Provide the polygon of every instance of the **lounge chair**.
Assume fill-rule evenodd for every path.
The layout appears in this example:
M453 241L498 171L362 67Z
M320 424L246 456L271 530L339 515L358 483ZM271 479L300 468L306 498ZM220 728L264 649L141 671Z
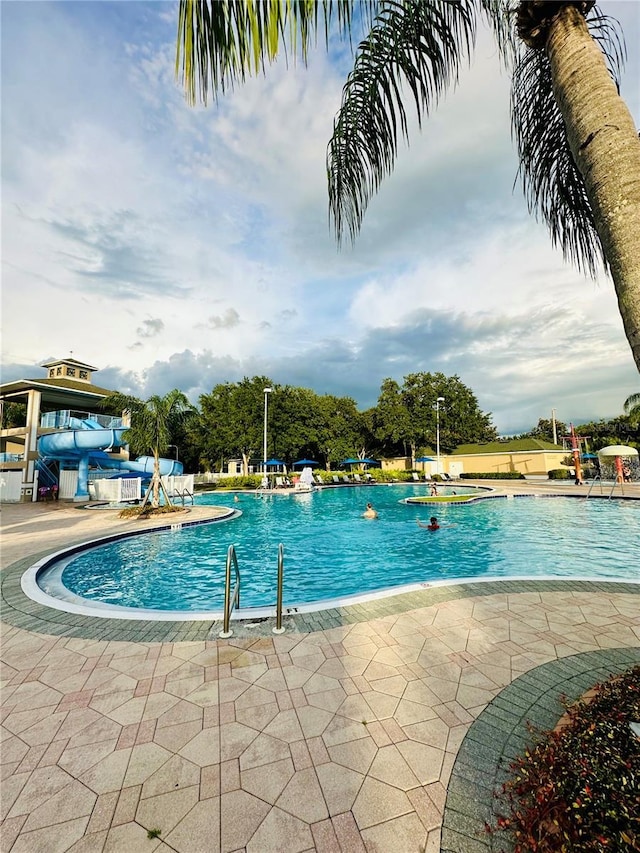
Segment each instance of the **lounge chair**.
M333 483L338 484L340 484L340 480L338 476L334 474L333 476L332 474L332 479Z
M353 480L358 483L362 483L362 480L359 474L355 473L353 475Z
M441 476L444 482L451 482L453 478L447 473L443 472L442 474L441 472Z
M315 480L318 485L322 485L324 484L324 480L323 479L319 474L314 474Z
M413 481L418 482L420 481L420 478L417 472L412 472L412 477Z
M346 475L342 475L342 481L347 484L351 484L352 482L348 475L344 474Z

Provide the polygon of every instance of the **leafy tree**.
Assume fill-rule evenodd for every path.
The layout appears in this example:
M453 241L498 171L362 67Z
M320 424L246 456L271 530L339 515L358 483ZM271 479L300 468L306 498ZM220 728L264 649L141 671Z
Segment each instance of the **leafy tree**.
M321 423L318 433L318 446L319 454L324 461L324 466L327 471L345 459L356 455L358 448L363 444L363 422L361 414L357 410L356 403L352 398L329 395L325 395L319 398Z
M374 407L360 413L361 445L357 454L360 459L375 457L379 456L379 444L376 438L374 430L374 424L376 411Z
M402 396L410 417L411 428L408 439L411 449L412 460L414 460L418 446L428 444L435 448L437 441L437 422L436 401L440 396L445 399L440 405L440 444L443 452L449 452L460 444L492 441L497 438L497 432L491 421L491 413L483 413L473 392L456 375L449 377L439 372L434 374L428 373L409 374L403 379Z
M273 449L276 456L291 463L300 458L311 458L318 461L318 435L322 422L322 418L319 395L309 389L298 387L285 386L276 388L276 395L270 420L270 426L273 443Z
M442 450L448 452L461 443L481 442L495 440L497 435L489 414L481 413L476 396L457 376L448 377L441 373L434 374L422 372L405 376L402 387L392 379L384 379L373 417L374 433L385 453L392 455L410 452L413 465L419 448L435 448L437 444L437 422L436 401L440 396L445 400L440 405L440 441Z
M155 395L144 401L135 397L115 392L104 399L103 408L110 410L127 411L130 417L131 425L123 434L125 440L136 455L151 453L154 458L154 469L143 507L152 493L152 508L159 507L159 492L162 487L167 503L172 503L161 481L159 458L166 453L170 442L172 428L191 408L189 401L181 391L174 389L163 397Z
M339 34L350 38L356 19L371 26L357 50L354 67L347 80L328 151L329 202L339 241L346 231L355 239L370 199L394 165L400 137L407 138L408 126L404 97L410 92L420 121L434 109L443 93L457 81L460 64L468 59L474 45L477 21L482 14L491 24L502 59L512 75L511 117L520 163L520 179L531 211L546 222L553 242L580 268L594 275L599 256L610 269L627 338L640 370L640 171L640 145L633 118L619 94L617 81L624 51L613 20L599 14L594 0L459 0L371 0L355 3L351 0L236 2L232 0L180 0L176 72L182 75L189 101L207 102L210 90L216 95L251 73L259 73L287 44L305 60L318 30L324 29L327 47L332 16L337 9Z
M185 413L184 417L179 419L177 423L171 425L171 431L169 449L173 445L179 455L179 459L183 464L186 471L193 472L200 470L202 466L201 451L201 443L200 414L195 408Z
M1 413L1 429L8 429L25 426L26 422L27 408L25 404L12 402L3 401Z
M540 418L537 425L530 433L526 433L524 437L530 437L550 442L554 441L553 425L553 421L549 419ZM560 421L555 421L556 431L556 437L560 442L562 437L568 433L568 428L566 424Z
M376 407L373 412L372 424L374 437L380 442L382 450L386 455L393 456L407 453L407 443L410 439L411 429L411 417L399 385L394 379L387 378L382 383Z
M582 424L575 427L576 434L586 438L589 450L596 451L608 445L623 444L633 446L640 445L640 429L638 424L633 422L628 416L622 415L615 418Z
M251 458L261 459L264 434L264 388L274 388L269 396L268 413L268 437L273 434L271 423L277 409L280 389L265 377L245 378L237 383L226 383L215 386L211 393L200 396L201 427L205 440L203 456L214 464L219 461L222 468L225 459L241 456L243 463L243 475L247 475ZM268 447L273 449L273 443L268 440Z

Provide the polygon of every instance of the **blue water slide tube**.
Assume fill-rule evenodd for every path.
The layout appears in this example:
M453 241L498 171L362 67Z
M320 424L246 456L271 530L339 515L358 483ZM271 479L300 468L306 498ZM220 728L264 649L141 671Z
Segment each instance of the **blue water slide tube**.
M75 499L79 500L88 498L88 477L89 463L104 468L145 473L152 473L154 468L154 458L149 456L143 456L134 461L113 459L106 454L104 450L121 447L125 444L122 437L125 430L100 428L94 421L83 421L83 428L53 433L41 436L38 441L39 456L62 460L78 461L78 483ZM183 473L183 465L178 460L160 458L160 475L179 475Z

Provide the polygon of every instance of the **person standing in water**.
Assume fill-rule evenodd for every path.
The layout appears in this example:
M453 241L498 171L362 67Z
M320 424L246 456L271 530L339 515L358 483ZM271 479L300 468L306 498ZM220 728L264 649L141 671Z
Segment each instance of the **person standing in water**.
M377 519L379 515L373 507L371 503L367 503L366 508L363 514L362 518Z

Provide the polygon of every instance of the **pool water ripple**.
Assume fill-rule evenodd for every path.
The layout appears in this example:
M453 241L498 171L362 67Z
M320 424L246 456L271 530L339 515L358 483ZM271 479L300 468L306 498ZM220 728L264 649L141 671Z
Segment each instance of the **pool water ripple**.
M543 577L560 576L638 580L640 563L640 507L634 503L554 497L550 499L487 500L464 504L414 505L402 503L404 497L424 495L424 486L401 486L328 489L296 496L243 494L236 505L243 513L234 521L139 536L92 548L68 558L62 576L63 584L77 595L109 604L165 610L213 610L222 608L225 559L228 546L234 543L242 575L241 606L267 606L274 603L278 544L285 543L285 606L336 598L413 583L428 583L465 578ZM214 493L198 497L199 505L233 505L233 496ZM442 526L436 533L418 527L416 517L424 521L436 514ZM367 500L372 502L380 515L376 521L361 518Z

